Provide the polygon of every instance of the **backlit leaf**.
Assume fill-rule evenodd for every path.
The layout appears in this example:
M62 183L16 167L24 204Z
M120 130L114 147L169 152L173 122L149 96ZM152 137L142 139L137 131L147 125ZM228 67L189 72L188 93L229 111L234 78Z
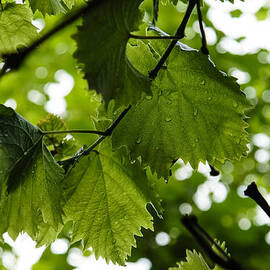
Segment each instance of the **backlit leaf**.
M225 160L239 159L247 154L247 135L244 111L250 107L244 95L240 90L239 86L234 79L217 70L207 56L178 43L176 47L168 59L164 68L160 70L158 76L152 83L153 96L148 96L142 99L137 105L132 108L116 129L113 135L113 144L115 148L125 145L130 149L133 160L140 156L145 164L150 166L152 170L157 172L159 176L168 177L170 167L175 160L182 158L185 163L189 161L193 168L197 168L200 161L209 163L217 166ZM155 42L151 50L145 45L133 46L132 50L137 50L137 53L132 52L134 63L137 58L144 57L146 64L142 72L146 73L156 64L151 52L158 55L165 50L166 46L159 42Z
M126 55L126 46L129 39L129 33L137 29L142 17L142 13L137 9L143 0L113 0L109 1L101 1L94 9L83 16L83 25L78 28L78 32L75 37L78 47L75 56L81 64L90 89L94 89L102 95L107 104L111 99L115 99L117 105L122 104L127 104L136 102L141 96L142 92L149 92L150 83L148 78L139 73L132 65Z
M146 204L151 201L152 197L149 193L154 193L155 183L147 179L145 173L140 167L137 161L132 165L126 157L123 152L112 152L110 144L110 141L106 141L99 147L98 152L93 152L88 156L83 156L71 171L65 181L67 202L64 208L65 213L67 217L74 221L74 226L72 235L74 242L82 239L86 248L92 247L96 257L102 256L107 260L124 265L126 257L130 255L132 246L136 246L134 235L142 235L140 229L142 227L153 230L152 217L146 209Z
M43 137L42 132L19 115L12 109L0 104L0 193L0 214L1 218L0 229L1 234L7 231L15 239L20 231L26 231L32 238L36 239L39 231L39 226L45 223L51 226L56 230L62 222L62 215L61 202L62 198L61 183L63 179L64 173L63 169L58 166L43 141Z

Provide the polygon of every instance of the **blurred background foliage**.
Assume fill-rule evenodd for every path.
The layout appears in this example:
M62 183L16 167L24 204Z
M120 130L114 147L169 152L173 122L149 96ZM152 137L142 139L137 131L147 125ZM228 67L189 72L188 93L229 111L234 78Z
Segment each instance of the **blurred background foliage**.
M202 9L211 58L218 68L238 78L241 88L255 108L248 113L250 141L250 151L247 158L234 163L226 162L220 175L216 177L210 176L208 165L201 165L198 172L194 172L191 168L180 161L174 166L172 176L167 184L160 180L160 192L165 211L163 219L155 218L155 232L143 231L144 237L137 239L137 249L134 249L130 261L134 262L146 257L152 264L152 269L163 270L185 258L185 248L194 249L203 252L180 223L180 216L191 213L197 215L200 223L214 238L227 242L228 249L233 256L249 269L266 270L270 268L270 222L264 213L249 199L244 197L243 192L249 183L256 181L262 193L270 200L270 157L270 59L269 44L270 34L259 29L248 29L249 25L243 23L242 33L235 34L234 24L238 24L238 19L247 19L267 25L270 19L270 1L253 1L240 4L221 3L213 0L207 0ZM86 81L76 67L76 62L72 56L76 46L71 37L76 31L76 26L80 24L79 20L45 42L27 59L19 71L4 76L0 81L0 102L14 108L34 125L46 117L49 112L56 113L64 119L68 128L92 128L92 118L96 118L100 105L100 97L93 91L88 91ZM49 246L43 253L39 260L32 268L34 270L57 269L75 269L69 258L80 253L79 249L80 243L69 245L68 224L60 236L62 245L66 246L59 255ZM167 1L162 0L157 26L168 33L173 35L183 17L186 5L180 1L176 7ZM195 11L188 24L186 36L181 42L198 49L202 46ZM14 269L18 256L11 244L0 245L0 269ZM53 27L62 15L44 17L36 11L33 23L41 30L40 34ZM234 22L223 31L216 18L222 10ZM152 0L146 0L141 7L145 12L145 22L152 21ZM246 34L250 31L259 31L264 43L252 46L252 39ZM81 143L77 146L90 143L92 139L86 135L72 135ZM90 252L84 256L91 256Z

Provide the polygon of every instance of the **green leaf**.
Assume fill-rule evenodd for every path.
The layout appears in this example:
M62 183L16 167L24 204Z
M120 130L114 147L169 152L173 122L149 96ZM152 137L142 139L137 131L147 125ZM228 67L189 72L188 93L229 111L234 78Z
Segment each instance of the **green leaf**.
M144 98L135 106L129 112L116 128L113 134L113 144L115 148L125 145L130 149L132 160L141 156L144 163L160 176L167 178L172 162L179 158L183 159L185 163L190 162L191 166L196 169L199 163L207 161L211 164L216 166L226 160L238 159L247 154L247 134L245 130L246 126L244 111L250 107L244 95L240 90L239 86L234 79L217 70L207 56L197 51L189 49L179 43L168 59L164 68L160 70L158 76L152 83L153 96L148 96ZM155 65L152 55L160 55L166 47L160 42L155 42L150 52L147 46L140 42L137 47L133 46L132 51L136 49L137 53L133 52L134 60L144 57L145 65L143 72L147 72L151 66Z
M26 46L30 45L32 41L38 38L37 28L31 23L32 17L32 13L30 9L26 5L10 3L5 5L4 9L0 13L0 31L1 35L0 44L0 55L9 53L16 52L19 47Z
M66 194L67 202L64 208L67 218L73 220L74 224L72 236L73 242L83 239L85 248L92 247L96 257L102 256L108 261L124 265L127 256L130 255L132 246L136 246L134 235L142 236L140 228L153 229L152 221L152 217L146 209L146 204L151 201L154 195L149 195L150 192L154 193L155 183L148 179L138 163L131 164L128 160L124 152L112 152L110 142L107 138L97 151L91 152L89 156L83 156L71 171L65 180L66 186Z
M211 270L211 269L206 263L204 259L201 255L202 254L198 253L194 250L193 252L189 250L186 250L186 262L182 262L178 263L178 267L169 268L169 270ZM215 266L214 270L222 270L223 268L218 267L220 266Z
M44 222L56 229L62 224L62 211L61 204L62 196L61 183L63 179L64 173L63 169L58 166L43 141L43 136L40 130L32 125L12 109L0 104L0 214L1 218L0 229L0 234L8 231L11 237L15 239L20 231L25 231L34 239L38 238L39 228Z
M129 33L137 29L141 20L142 15L138 8L142 0L113 0L109 1L103 1L90 12L83 17L83 25L78 28L78 32L75 36L78 46L75 56L81 64L90 89L94 89L101 93L107 104L111 99L115 99L117 105L122 104L128 104L136 102L144 91L149 93L150 83L148 77L141 74L133 67L126 55L126 47L129 37Z
M59 13L64 13L66 10L60 0L29 0L31 8L33 8L32 9L34 13L37 9L38 10L44 15L48 14L51 15L55 15Z

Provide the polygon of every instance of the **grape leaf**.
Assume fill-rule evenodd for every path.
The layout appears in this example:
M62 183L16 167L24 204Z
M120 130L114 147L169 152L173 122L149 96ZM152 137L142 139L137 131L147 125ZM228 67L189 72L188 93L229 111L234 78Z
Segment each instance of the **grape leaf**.
M62 13L66 11L65 7L63 5L60 0L29 0L31 8L33 8L32 9L34 13L37 9L38 10L44 15L48 14L51 15L55 15L59 13Z
M150 190L154 194L155 183L147 179L145 173L137 162L131 164L126 157L123 152L112 152L110 139L106 139L97 151L91 152L89 156L82 156L80 160L70 172L65 181L67 185L65 195L66 193L67 202L64 209L67 218L73 220L74 224L72 236L74 242L83 239L85 248L92 247L96 257L102 256L107 260L124 266L127 255L130 255L132 246L136 245L134 235L142 235L139 228L153 229L152 221L152 217L146 209L146 205L154 196L149 194Z
M75 56L78 60L85 74L90 89L94 89L101 93L106 103L115 98L116 105L134 103L140 98L142 93L146 92L150 93L150 81L147 76L140 74L132 65L126 55L126 47L129 37L130 32L136 30L142 17L138 7L143 0L113 0L109 1L101 1L97 7L83 16L83 25L78 28L78 32L75 36L78 46Z
M1 35L0 44L0 55L9 53L16 52L18 48L23 46L27 46L38 37L37 28L31 23L32 17L32 13L30 9L26 5L11 3L5 5L3 10L0 13L0 31Z
M178 267L173 267L168 269L171 270L207 270L211 270L211 269L206 263L204 259L201 255L202 254L198 253L194 250L193 252L189 250L186 250L186 262L182 262L178 263ZM221 270L223 269L218 266L214 266L216 267L212 270Z
M64 174L63 169L58 166L43 141L43 133L37 128L32 125L12 109L0 104L0 214L1 218L0 229L0 233L7 231L14 240L20 231L26 231L34 240L38 236L39 226L46 222L56 230L62 222L62 210L61 205L62 195L61 184Z
M247 153L247 134L245 130L247 125L244 119L244 111L250 107L244 95L240 90L239 86L234 79L217 70L207 56L197 51L189 49L185 46L178 44L168 59L166 64L152 84L153 96L144 97L137 105L133 107L113 132L113 144L115 148L125 145L130 149L133 160L140 156L145 164L150 166L152 170L157 172L159 176L168 177L169 168L173 161L182 158L185 163L189 161L193 168L197 168L200 161L218 165L219 162L223 163L227 159L238 159ZM144 43L132 47L134 60L144 58L145 64L143 72L145 73L155 65L153 56L158 57L165 48L164 43L154 42L150 51Z

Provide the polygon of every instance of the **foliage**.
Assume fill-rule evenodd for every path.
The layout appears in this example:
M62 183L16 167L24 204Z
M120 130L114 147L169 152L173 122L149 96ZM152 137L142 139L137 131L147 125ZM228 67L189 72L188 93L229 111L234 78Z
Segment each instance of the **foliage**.
M137 8L143 0L129 1L117 0L119 1L102 1L96 9L83 16L83 26L79 27L78 32L75 38L77 40L78 48L74 55L83 65L83 69L90 89L94 89L102 94L106 103L113 99L118 103L122 105L136 102L141 96L142 92L150 92L149 86L150 84L149 79L138 72L132 65L126 55L126 46L129 39L129 33L136 30L141 21L143 15ZM84 38L91 35L92 39L90 46L88 40ZM95 54L89 54L89 50L95 52Z
M260 51L241 56L229 53L220 54L214 46L208 46L211 58L196 49L201 47L201 37L192 30L193 23L198 20L196 12L191 16L186 31L187 36L177 43L154 79L149 78L148 73L156 67L171 41L146 39L140 40L140 36L154 36L158 38L167 35L173 35L184 15L187 1L154 1L160 5L155 10L155 24L163 30L153 31L152 20L153 1L101 0L88 2L48 0L40 1L30 0L18 5L12 1L2 1L3 8L0 12L1 41L0 50L4 64L16 55L22 64L18 70L3 67L0 81L1 100L0 111L0 193L1 234L7 231L14 240L22 232L27 232L39 245L50 245L66 228L71 245L79 245L84 251L92 247L94 255L124 266L127 260L135 261L144 256L151 260L153 269L167 269L177 261L184 260L186 249L198 248L179 224L183 204L188 204L206 228L214 235L229 242L233 256L252 268L267 270L270 263L264 238L269 230L268 226L252 226L248 231L240 230L238 224L242 220L252 220L257 214L254 204L237 196L238 188L257 178L259 184L269 191L269 168L257 160L258 150L266 150L258 145L253 145L250 139L255 133L269 133L269 107L261 98L264 91L269 88L269 65L260 63ZM256 87L259 100L252 98L248 101L233 77L219 70L229 71L233 67L248 72L251 77L249 86ZM221 269L202 257L198 252L187 251L186 260L173 269ZM72 269L66 262L66 256L54 255L47 249L33 269L49 269L53 267ZM196 197L202 188L209 190L207 197L213 203L211 209L205 213L197 202ZM202 9L205 26L213 28L219 43L225 36L207 16L208 6L205 2ZM46 115L55 100L65 105L61 115L65 122L59 117L52 114ZM186 168L188 162L195 171L190 172L188 181L180 182L175 179L181 170ZM223 186L228 194L226 201L217 200L214 188L217 183ZM170 244L159 247L155 239L159 232L166 232L170 238ZM70 19L64 28L43 41L41 40L66 18ZM45 22L45 28L38 34L31 20ZM210 177L208 163L220 171L221 176L214 178ZM262 7L255 16L264 21L267 7ZM69 90L67 79L64 74L70 74L74 81L73 90ZM16 112L10 106L15 99L17 105ZM130 103L132 109L120 116ZM201 161L209 171L203 173ZM257 107L250 112L250 102ZM39 46L29 46L40 40ZM189 38L190 31L194 33L194 38ZM246 114L250 116L248 128ZM248 85L243 83L241 89L245 89ZM247 147L247 142L251 143L252 149ZM78 129L86 132L71 132ZM164 212L160 204L161 197Z
M207 264L201 255L195 251L192 252L192 251L187 250L186 253L186 262L182 262L178 263L178 267L169 268L169 270L190 270L194 269L201 270L209 270L211 269ZM218 266L215 266L214 270L221 270L223 269Z
M7 3L4 7L0 15L0 27L1 31L0 52L2 54L9 53L15 51L22 46L27 46L31 44L31 42L37 39L38 35L36 31L36 27L33 26L31 22L32 16L32 12L27 6L23 5L17 5L13 3Z

